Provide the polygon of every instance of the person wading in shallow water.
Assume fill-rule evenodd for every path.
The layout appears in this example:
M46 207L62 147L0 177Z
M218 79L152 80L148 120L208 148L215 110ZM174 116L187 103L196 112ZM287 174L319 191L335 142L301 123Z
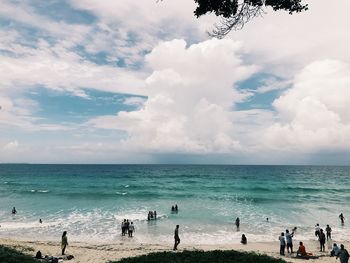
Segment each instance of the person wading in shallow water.
M344 222L345 216L344 218L343 214L342 212L339 216L340 219L342 224L344 224Z
M237 230L239 230L240 222L240 220L238 216L235 221L235 223Z
M174 241L175 241L173 250L177 250L177 246L180 244L179 231L179 225L176 225L176 227L174 233Z

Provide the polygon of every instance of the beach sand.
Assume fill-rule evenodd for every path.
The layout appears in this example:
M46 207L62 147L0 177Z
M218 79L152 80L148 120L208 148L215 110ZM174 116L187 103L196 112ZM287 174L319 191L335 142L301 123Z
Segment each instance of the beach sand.
M81 263L105 263L111 260L117 260L122 258L135 256L153 252L166 251L171 251L172 244L153 245L124 243L110 244L94 244L71 242L66 251L66 254L74 255L75 259L64 262ZM179 251L186 250L214 250L218 249L225 250L253 251L257 253L264 254L279 258L279 242L263 242L259 243L249 243L246 245L237 244L225 245L179 245ZM34 241L20 241L12 239L0 239L0 244L16 248L20 250L24 249L27 254L34 255L39 250L45 255L60 256L60 242ZM305 241L307 252L312 252L315 256L321 256L317 259L309 259L308 262L318 262L331 263L340 262L334 258L336 257L329 257L329 249L324 252L318 252L318 241ZM287 262L302 262L305 260L293 258L297 254L282 256ZM349 249L350 245L349 241L344 243L344 244L347 249ZM296 240L295 245L295 249L296 251L298 242Z

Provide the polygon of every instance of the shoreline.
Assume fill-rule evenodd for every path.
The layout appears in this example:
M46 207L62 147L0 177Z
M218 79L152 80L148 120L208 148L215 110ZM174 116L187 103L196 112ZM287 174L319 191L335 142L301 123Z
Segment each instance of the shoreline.
M80 242L70 242L66 252L67 255L72 254L75 259L68 261L75 263L105 263L111 260L118 260L123 258L136 256L155 252L168 251L172 251L172 243L162 244L125 243L99 244L91 244ZM296 253L279 256L279 242L257 242L249 243L249 240L247 245L237 244L230 244L224 245L220 244L204 245L189 244L182 245L180 242L179 251L188 250L203 250L207 251L214 250L234 250L252 252L260 254L265 254L277 258L281 258L289 262L300 262L300 259L294 258ZM45 255L60 256L60 242L46 241L25 241L8 238L0 238L0 244L22 250L26 253L33 256L39 250ZM327 247L325 252L318 252L318 241L312 240L304 242L306 246L307 252L310 252L319 257L318 259L309 259L309 262L331 263L340 262L334 257L329 257L330 251ZM298 240L294 240L294 250L296 251L298 247ZM350 246L350 242L344 242L345 248L349 250Z

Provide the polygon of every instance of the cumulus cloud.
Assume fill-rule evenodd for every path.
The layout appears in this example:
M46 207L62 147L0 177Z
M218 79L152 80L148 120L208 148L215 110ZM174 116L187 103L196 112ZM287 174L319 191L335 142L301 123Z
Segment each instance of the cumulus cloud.
M326 149L331 150L350 150L350 68L349 64L335 60L323 60L314 62L305 67L296 77L292 88L286 91L282 96L275 100L273 104L279 116L280 120L266 130L265 138L268 145L277 147L281 149L305 151L317 151Z
M235 128L232 122L232 106L237 102L242 100L242 96L234 87L235 83L249 77L256 71L257 67L250 65L245 65L240 57L241 44L230 40L217 40L213 39L186 47L185 40L175 40L159 44L146 58L148 66L153 69L153 73L146 79L146 87L148 99L141 110L130 112L119 112L117 116L104 116L93 119L88 123L100 128L111 128L125 130L129 136L124 142L127 146L155 152L186 152L195 153L228 152L240 149L240 145L234 136Z

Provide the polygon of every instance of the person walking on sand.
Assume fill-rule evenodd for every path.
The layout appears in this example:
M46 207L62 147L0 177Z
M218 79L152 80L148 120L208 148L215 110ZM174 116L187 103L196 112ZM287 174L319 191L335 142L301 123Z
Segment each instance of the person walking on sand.
M340 259L340 263L348 263L349 261L349 254L347 250L345 249L343 244L340 245L340 250L336 258L337 259L339 258Z
M326 229L326 237L327 241L331 239L331 234L332 230L330 226L327 224L325 231Z
M320 252L325 252L325 247L326 237L323 231L323 229L320 229L319 237L320 247Z
M173 250L175 250L173 251L177 250L177 246L180 244L179 231L179 225L176 225L176 227L174 233L174 241L175 241Z
M280 255L285 255L285 249L286 243L283 231L279 237L280 245Z
M339 216L339 217L343 226L344 222L345 217L344 217L342 212Z
M68 246L67 231L64 231L62 235L61 246L62 251L62 255L65 255L65 251L67 246Z
M293 245L292 238L294 233L289 233L289 232L288 228L286 231L286 235L287 251L288 253L293 253ZM290 248L290 252L289 251Z

